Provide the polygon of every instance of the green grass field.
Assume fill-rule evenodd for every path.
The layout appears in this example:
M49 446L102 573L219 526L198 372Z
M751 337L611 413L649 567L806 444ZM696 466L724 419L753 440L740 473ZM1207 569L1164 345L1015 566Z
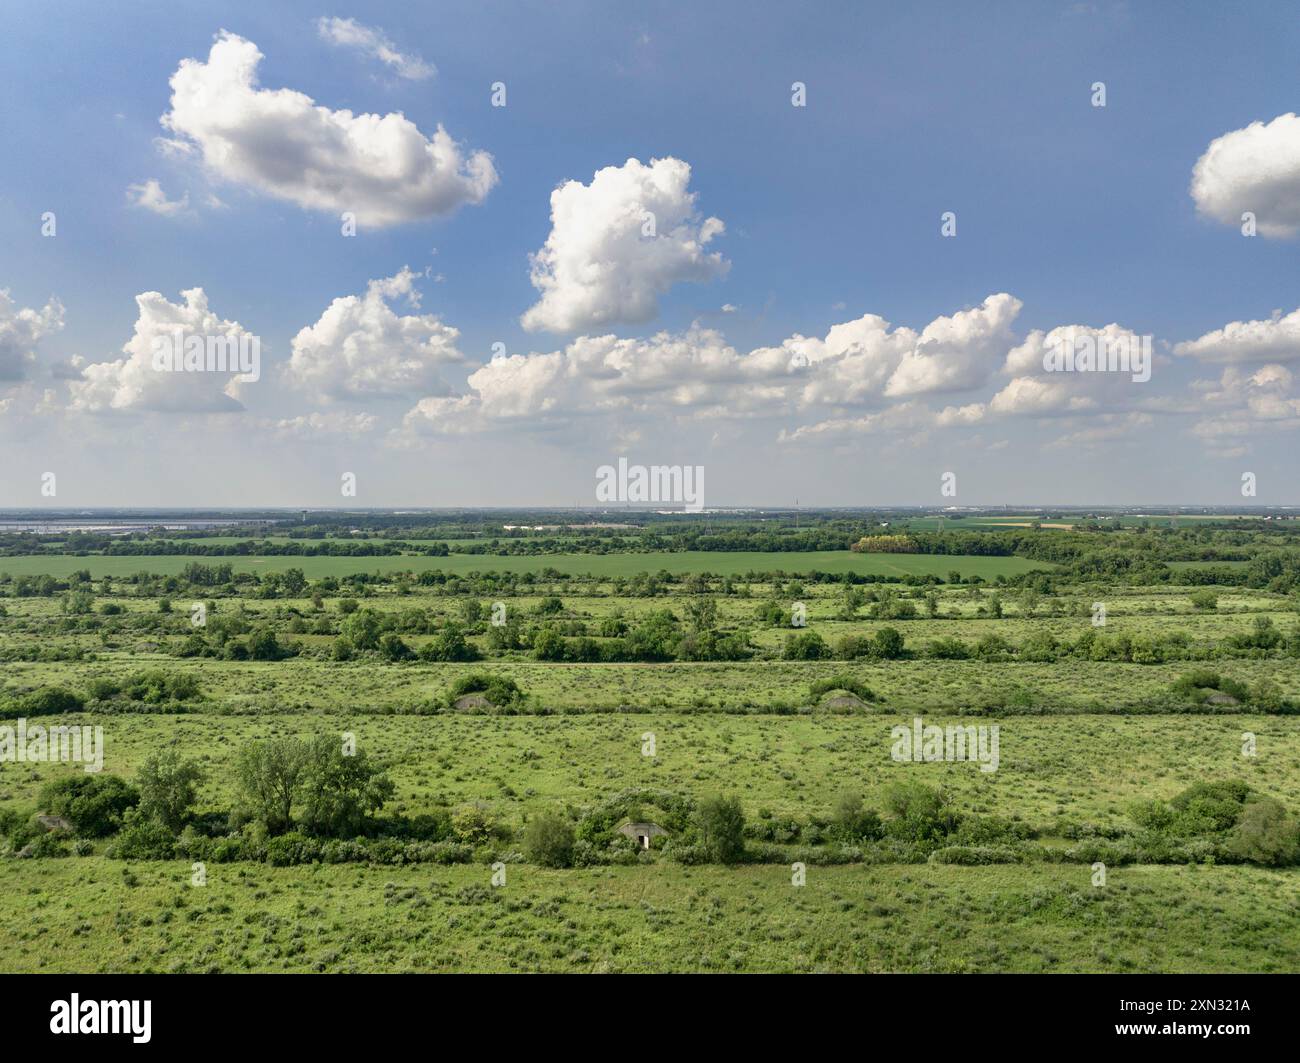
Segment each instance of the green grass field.
M851 571L893 576L957 571L990 579L1044 568L1022 559L838 553L694 553L428 558L229 558L244 573L302 568L309 579L372 571L559 571L514 596L489 583L454 587L388 584L290 598L257 596L255 584L222 589L213 615L273 627L301 652L280 662L178 656L200 588L183 588L163 613L158 588L122 583L119 577L228 560L178 557L25 557L0 560L0 572L113 575L77 613L63 596L0 598L0 699L57 686L80 692L151 669L197 679L201 693L178 715L112 708L41 720L103 727L106 772L131 780L157 751L172 749L205 769L196 810L218 819L239 801L236 755L255 740L352 734L394 783L384 815L405 818L476 807L492 818L507 839L473 852L471 864L322 863L281 868L249 858L206 864L204 885L192 885L190 859L115 860L101 838L83 855L0 859L0 971L1300 971L1300 868L1121 862L1095 887L1089 862L1069 862L1078 824L1103 835L1131 832L1134 803L1172 798L1199 781L1239 781L1290 809L1300 809L1300 715L1260 713L1238 703L1208 715L1153 711L1188 668L1209 666L1252 689L1268 682L1283 698L1300 703L1300 660L1292 653L1222 655L1223 647L1266 624L1290 638L1300 624L1293 596L1267 589L1220 588L1215 608L1196 608L1188 586L1077 584L1030 596L995 588L890 586L916 613L911 619L871 620L866 602L847 615L840 585L762 576L712 588L718 630L749 632L750 660L570 663L537 660L528 649L493 651L483 622L468 637L486 659L471 664L332 657L346 595L386 618L423 618L424 628L402 635L417 652L474 600L486 609L496 597L528 626L555 621L591 634L616 617L630 624L667 609L685 624L693 598L678 584L635 598L612 581L639 573ZM749 822L826 823L845 789L880 809L900 779L942 789L960 816L993 817L1033 830L1038 855L1027 863L987 866L893 863L808 864L806 886L791 885L791 864L807 845L776 838L755 864L691 866L656 851L628 864L549 871L522 857L524 826L549 810L577 819L615 794L644 786L693 798L735 794ZM1105 659L930 659L924 647L943 638L975 645L994 634L1014 646L1045 634L1067 644L1089 630L1095 601L1107 605L1106 639L1180 639L1186 658L1150 663ZM981 773L977 764L895 762L891 729L921 714L928 723L998 726L999 769ZM759 618L766 602L785 618L796 599L806 607L807 627L834 645L896 627L909 650L904 659L782 660L791 625ZM528 694L527 715L427 712L469 673L511 677ZM83 773L77 764L0 762L0 810L30 816L47 782ZM871 691L866 702L837 713L810 695L811 684L843 676ZM494 860L505 864L506 884L492 886Z
M264 572L300 568L309 579L354 573L443 571L457 576L475 572L540 573L550 568L568 575L589 575L606 578L664 571L674 574L707 572L722 576L783 571L791 573L821 572L889 576L926 575L945 576L952 571L989 580L1053 566L1016 557L982 557L853 553L848 550L812 552L674 552L519 556L463 555L428 557L413 555L369 557L200 557L165 555L133 556L49 556L35 555L0 558L0 572L15 576L47 574L61 577L87 569L95 579L105 576L122 577L141 572L176 575L192 562L213 565L229 562L239 572Z
M206 886L192 887L189 865L75 859L0 863L0 919L9 929L0 948L0 963L7 972L223 971L314 972L744 972L1143 972L1294 971L1300 968L1300 906L1297 873L1235 867L1115 868L1105 889L1093 887L1088 867L938 867L810 868L800 888L785 867L681 868L659 865L559 872L512 864L504 886L493 888L488 867L406 868L220 866L208 868Z

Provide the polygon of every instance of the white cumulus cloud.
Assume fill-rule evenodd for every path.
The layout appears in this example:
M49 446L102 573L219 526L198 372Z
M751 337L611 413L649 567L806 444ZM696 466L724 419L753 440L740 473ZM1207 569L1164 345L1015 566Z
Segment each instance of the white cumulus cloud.
M0 289L0 384L24 380L36 359L35 348L40 340L63 327L64 311L62 304L56 298L50 298L42 309L18 308L7 289Z
M688 191L691 169L688 163L669 157L644 164L635 159L599 170L588 185L572 179L554 190L550 198L552 229L543 248L532 256L531 282L543 297L521 317L524 328L564 333L602 327L614 323L643 323L656 317L659 297L679 282L702 282L724 275L730 266L720 253L706 251L707 245L725 229L719 218L699 218L695 208L695 194Z
M399 315L389 303L403 296L412 307L419 306L419 294L414 285L419 275L404 267L396 276L370 281L364 294L334 298L316 323L302 328L293 339L291 357L283 373L288 384L326 401L352 401L443 393L448 390L438 374L441 366L464 360L455 344L460 332L432 314Z
M129 203L165 217L171 217L187 211L189 204L188 193L183 194L180 200L170 200L157 179L150 178L143 182L129 185L127 189L127 198Z
M242 385L236 378L237 371L178 371L156 368L158 351L175 349L178 335L186 343L200 337L206 346L209 337L234 345L257 341L260 359L260 340L235 321L222 319L209 308L207 295L201 287L181 291L182 302L172 304L159 292L145 292L136 296L138 312L133 335L121 348L125 357L113 361L85 364L79 380L69 381L70 409L85 412L224 412L244 409L237 396Z
M465 396L436 395L423 399L406 417L405 428L421 433L462 434L505 424L522 428L551 428L604 416L618 430L629 430L631 420L729 420L784 416L795 410L834 410L856 406L888 406L893 398L890 387L905 368L911 396L965 389L982 384L996 371L1013 339L1007 330L1021 303L1002 293L988 297L980 308L935 319L918 332L870 315L830 327L825 338L792 336L776 346L738 352L719 331L694 325L682 333L661 332L646 338L622 338L612 335L578 337L561 350L497 357L470 375ZM984 415L977 403L925 415L936 428L974 423ZM830 416L826 422L848 423L841 416Z
M481 203L498 178L490 155L482 151L467 153L441 126L428 138L402 114L359 114L320 105L304 94L287 88L261 89L256 71L263 57L256 44L225 31L219 34L206 60L184 59L171 78L171 109L161 117L162 125L175 136L167 150L183 153L186 147L200 152L205 165L217 177L311 209L355 213L359 226L386 226L444 215L465 204Z
M1229 132L1213 140L1194 166L1190 191L1199 211L1212 219L1228 224L1240 225L1242 214L1248 211L1255 215L1258 234L1266 237L1287 238L1300 234L1300 115L1286 112L1267 123L1256 121L1243 128Z
M1300 359L1300 308L1284 316L1278 311L1268 320L1235 321L1193 340L1175 344L1174 353L1214 363L1250 363L1290 361Z

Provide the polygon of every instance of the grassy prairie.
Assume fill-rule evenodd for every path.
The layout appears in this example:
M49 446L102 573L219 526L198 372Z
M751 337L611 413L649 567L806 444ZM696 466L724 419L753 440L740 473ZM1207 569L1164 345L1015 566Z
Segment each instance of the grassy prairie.
M79 715L65 722L99 724L105 729L105 771L130 777L149 754L172 745L208 768L204 807L228 808L235 796L232 766L237 749L250 739L353 732L359 747L384 762L397 788L394 810L413 815L440 807L482 802L513 823L545 807L591 805L627 787L650 786L701 796L723 791L739 793L752 818L762 810L800 818L829 812L838 792L859 789L876 808L887 785L906 778L947 789L959 809L1014 818L1045 830L1061 817L1110 825L1123 824L1130 803L1140 798L1168 798L1200 779L1239 779L1293 807L1300 807L1300 717L1253 716L1003 717L979 721L1000 726L999 770L985 773L974 763L898 763L891 759L893 725L911 725L910 715L857 716L735 717L712 714L614 714L559 717L377 716L329 713L236 716ZM82 770L66 764L0 764L0 800L32 803L43 781ZM1257 756L1242 757L1242 734L1256 734ZM656 735L656 757L642 756L643 734ZM943 725L956 720L934 713L925 722Z
M1240 867L1114 868L1104 889L1092 887L1087 866L809 868L804 887L792 887L790 870L781 866L681 868L667 864L559 872L512 864L504 886L492 888L488 867L269 867L262 865L209 866L206 886L192 886L188 864L123 864L93 857L0 863L0 921L10 929L0 944L0 967L9 972L396 971L576 972L751 971L804 972L1191 972L1300 970L1300 872Z
M1018 558L833 553L719 553L353 558L23 557L0 559L0 573L115 576L111 585L0 601L0 700L52 686L84 693L149 669L199 680L179 714L144 712L144 701L89 701L91 711L39 721L101 725L107 773L131 779L157 750L173 748L205 769L196 812L220 814L236 805L235 756L251 740L352 733L395 784L383 815L403 818L479 805L503 830L466 865L322 864L278 868L249 858L208 865L206 885L190 885L190 860L109 860L103 838L81 856L0 857L0 971L1300 971L1300 867L1120 865L1096 888L1088 863L1054 864L1043 850L1075 845L1075 823L1104 833L1130 829L1134 802L1173 797L1196 782L1234 780L1300 810L1300 715L1261 714L1234 700L1210 715L1167 714L1173 681L1197 667L1300 703L1296 597L1272 590L1220 587L1216 608L1193 607L1190 587L1087 584L1064 578L1050 591L968 586L905 587L846 603L845 587L761 573L815 571L1000 577L1046 567ZM551 871L521 859L523 826L545 810L576 818L624 790L649 786L688 796L736 795L750 825L825 822L846 789L877 810L900 779L944 789L958 814L1007 820L1037 831L1035 863L962 867L931 864L808 866L806 886L791 885L792 834L772 832L760 864L689 866L657 852L633 864ZM684 583L616 587L615 579L661 570L740 577L708 588L718 632L748 632L751 660L570 663L537 660L530 648L494 649L485 613L498 597L524 629L555 623L567 638L611 639L605 632L669 609L685 631L704 598ZM290 599L250 581L216 590L211 617L251 630L269 625L296 653L283 661L176 656L193 633L188 609L207 589L119 579L143 571L177 573L194 560L256 573L301 567L309 579L353 573L440 570L450 573L555 571L513 596L492 581L306 588ZM416 653L464 619L481 662L387 661L378 651L333 660L346 619L343 596L379 613ZM999 727L999 770L983 773L975 763L896 763L891 729L921 714L927 724L974 723ZM828 645L895 627L907 641L903 659L782 660L796 601ZM454 682L473 672L513 678L529 697L529 715L430 714ZM1021 652L1034 635L1070 646L1092 629L1093 602L1107 606L1101 652L1118 637L1178 647L1162 664ZM46 782L81 772L79 765L0 763L0 809L28 820ZM810 685L843 675L868 689L853 715L815 707ZM957 639L971 649L991 635L1007 641L980 659L934 659L925 655L934 640ZM1262 624L1283 642L1265 653L1232 650ZM507 884L493 888L489 858L506 863Z

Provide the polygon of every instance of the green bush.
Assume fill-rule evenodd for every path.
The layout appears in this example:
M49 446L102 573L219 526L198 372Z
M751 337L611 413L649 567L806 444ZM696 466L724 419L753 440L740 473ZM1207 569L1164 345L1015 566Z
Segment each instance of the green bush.
M745 848L744 837L745 821L739 798L716 796L702 800L696 810L695 825L700 845L711 861L730 865L743 859Z
M1244 861L1270 866L1290 866L1300 863L1300 823L1275 799L1259 797L1245 802L1239 819L1229 837L1226 848L1231 855Z
M106 854L113 858L132 860L160 860L171 859L175 854L175 837L168 828L156 820L142 816L138 808L129 810L124 815L122 828L108 847Z
M573 861L575 838L573 827L565 817L556 812L544 811L531 819L524 829L522 842L525 855L533 862L545 867L560 868L572 866Z
M40 792L39 802L48 813L68 819L76 834L84 838L104 837L114 833L121 827L124 814L139 803L140 795L136 789L117 776L85 773L56 780L45 785Z

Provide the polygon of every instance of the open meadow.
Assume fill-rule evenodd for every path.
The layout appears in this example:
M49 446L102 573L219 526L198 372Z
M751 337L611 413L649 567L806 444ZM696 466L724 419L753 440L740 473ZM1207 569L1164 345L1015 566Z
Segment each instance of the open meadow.
M1300 971L1300 628L1289 534L1245 543L1229 523L1215 531L1246 557L1194 557L1179 529L1013 528L996 520L967 553L774 550L591 551L549 535L535 553L419 553L433 543L475 551L480 538L407 534L387 556L285 556L287 537L193 536L205 554L114 554L57 539L0 558L0 907L15 932L0 943L0 969L13 971L686 970L735 971ZM1167 557L1136 574L1101 570L1118 534ZM94 767L57 752L67 735L98 736ZM986 543L1023 551L981 556Z

